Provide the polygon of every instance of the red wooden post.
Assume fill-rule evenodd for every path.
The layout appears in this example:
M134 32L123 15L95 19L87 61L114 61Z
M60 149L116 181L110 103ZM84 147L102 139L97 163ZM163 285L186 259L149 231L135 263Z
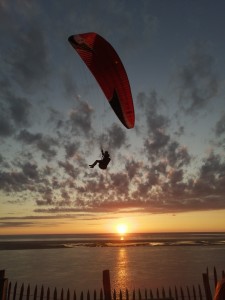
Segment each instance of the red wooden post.
M103 273L103 284L104 292L105 300L111 300L111 291L110 276L109 270L104 270Z

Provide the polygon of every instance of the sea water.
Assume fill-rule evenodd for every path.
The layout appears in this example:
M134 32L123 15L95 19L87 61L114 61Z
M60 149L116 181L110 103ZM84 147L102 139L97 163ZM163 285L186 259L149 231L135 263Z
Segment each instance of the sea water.
M211 284L213 281L213 268L216 267L219 278L225 267L225 233L198 234L188 233L186 234L144 234L128 235L122 238L114 235L49 235L27 236L0 236L0 269L5 269L7 278L12 282L29 284L53 288L55 287L80 291L99 291L102 287L102 271L108 269L110 272L111 284L112 288L117 290L152 289L161 288L195 286L202 285L202 274L209 268Z

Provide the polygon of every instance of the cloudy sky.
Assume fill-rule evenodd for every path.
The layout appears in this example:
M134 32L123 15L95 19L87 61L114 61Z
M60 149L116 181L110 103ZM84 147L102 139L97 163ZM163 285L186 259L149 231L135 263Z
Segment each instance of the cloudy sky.
M0 0L0 59L1 63L0 74L0 234L33 233L113 232L117 223L126 222L129 231L149 232L156 231L225 231L225 49L224 36L225 20L224 16L225 4L223 0L212 1L208 0L100 0L90 1ZM129 77L135 109L136 121L134 129L126 129L115 116L93 77L67 40L70 35L95 31L111 43L121 58ZM106 172L88 165L100 157L100 147L109 151L112 159Z

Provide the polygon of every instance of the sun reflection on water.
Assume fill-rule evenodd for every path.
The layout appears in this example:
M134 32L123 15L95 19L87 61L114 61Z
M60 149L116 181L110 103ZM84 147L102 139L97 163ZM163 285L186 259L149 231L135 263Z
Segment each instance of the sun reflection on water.
M127 253L127 249L123 247L119 248L118 249L116 266L116 277L114 283L115 287L114 288L118 291L120 290L124 292L127 287L128 268L128 262ZM123 238L122 236L121 238Z

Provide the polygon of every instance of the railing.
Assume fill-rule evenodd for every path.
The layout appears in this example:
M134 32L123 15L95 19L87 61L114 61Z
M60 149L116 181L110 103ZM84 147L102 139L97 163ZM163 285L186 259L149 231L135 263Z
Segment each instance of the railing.
M169 287L167 291L163 287L160 291L157 287L155 294L152 289L145 289L142 292L140 289L131 291L126 290L122 291L111 290L109 270L103 270L103 289L100 290L98 294L96 289L91 296L89 290L85 293L82 291L79 295L74 291L61 289L60 291L55 288L51 290L42 286L38 288L37 285L32 291L29 284L26 286L23 284L19 287L16 282L14 285L5 278L5 270L0 270L0 300L86 300L151 300L212 300L213 298L210 285L209 273L207 268L206 273L202 273L204 290L203 291L200 285L183 288L184 287L177 288L176 286L173 288ZM218 280L217 272L214 267L213 275L214 279L213 278L214 287L216 287ZM222 270L222 278L225 278L225 272Z

